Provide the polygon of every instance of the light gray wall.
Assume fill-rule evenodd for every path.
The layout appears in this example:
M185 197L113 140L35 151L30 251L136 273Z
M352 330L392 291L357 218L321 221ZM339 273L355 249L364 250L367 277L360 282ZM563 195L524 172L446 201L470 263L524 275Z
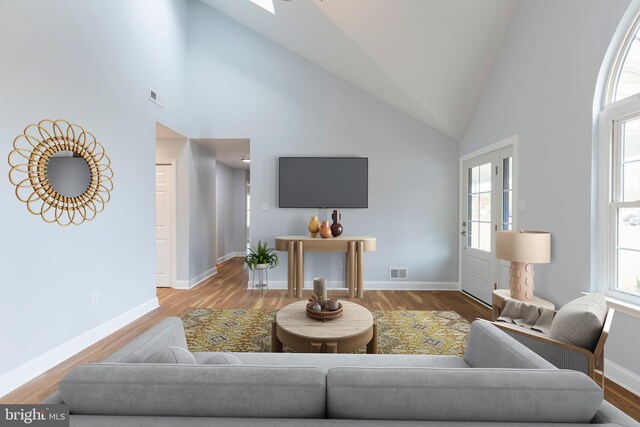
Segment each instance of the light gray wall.
M526 200L526 211L520 212L519 228L546 230L552 232L552 261L549 265L536 265L536 294L560 306L592 288L591 259L594 236L591 230L592 218L592 151L594 123L592 113L597 80L605 54L620 20L629 4L629 0L520 0L504 42L461 145L462 155L515 134L520 136L520 200ZM640 321L620 314L614 320L612 333L607 344L607 358L636 373L640 373L640 344L631 338L634 331L640 330Z
M216 170L217 209L218 232L217 239L218 259L236 252L242 252L245 247L246 212L245 209L245 170L235 169L218 162Z
M189 269L189 161L191 154L191 149L189 141L185 139L157 139L156 144L156 160L174 160L176 164L176 235L177 239L176 244L176 281L187 282L190 280Z
M189 56L188 61L190 137L198 138L250 137L251 141L252 241L265 240L272 246L276 235L304 234L311 215L328 218L330 211L313 209L277 209L277 159L281 156L352 155L369 157L369 209L343 210L343 223L346 234L375 236L378 240L378 252L365 254L365 281L387 281L389 266L409 267L409 281L430 282L457 282L457 175L458 143L328 73L198 2L191 2L190 7ZM342 282L344 273L336 269L336 261L345 259L339 254L314 254L306 255L306 278L320 275ZM282 263L269 277L274 280L286 280L286 254L282 253ZM324 191L319 181L310 191ZM263 202L269 205L269 211L262 210Z
M62 227L46 223L28 212L24 203L19 202L7 181L8 163L0 160L0 237L0 264L2 272L2 296L0 300L0 342L5 344L0 355L0 375L138 306L155 298L155 245L154 240L155 182L155 122L160 121L182 133L186 133L183 112L186 2L178 0L101 0L95 1L73 0L0 0L0 49L3 65L0 69L0 136L3 159L8 154L13 140L28 125L42 119L65 119L79 124L96 135L111 159L115 185L111 200L94 220L80 226ZM165 97L165 108L161 109L147 99L151 86ZM99 306L91 307L91 294L99 292Z
M215 178L216 162L214 153L206 147L194 141L190 141L189 178L189 279L195 280L215 268L217 257L215 245L215 217L216 213L215 202Z

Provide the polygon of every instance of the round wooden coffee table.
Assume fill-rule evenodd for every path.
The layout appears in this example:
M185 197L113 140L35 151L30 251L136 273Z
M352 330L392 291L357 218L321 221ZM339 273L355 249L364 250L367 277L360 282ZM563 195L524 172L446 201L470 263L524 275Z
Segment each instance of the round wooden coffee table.
M306 314L306 301L299 301L286 306L278 312L272 326L272 352L283 352L283 345L299 352L324 353L349 353L365 346L367 347L367 353L377 353L377 325L370 311L358 304L341 300L344 309L343 314L340 318L327 321L322 321L309 318Z

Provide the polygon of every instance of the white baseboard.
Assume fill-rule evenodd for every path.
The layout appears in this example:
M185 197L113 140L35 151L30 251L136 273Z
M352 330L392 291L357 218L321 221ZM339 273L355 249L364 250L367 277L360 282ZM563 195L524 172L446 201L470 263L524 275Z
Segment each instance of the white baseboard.
M225 255L217 259L216 264L220 264L231 259L235 257L244 257L246 256L246 252L232 252L230 253Z
M177 289L191 289L197 286L205 281L217 273L217 267L214 267L193 278L188 281L176 281L174 288Z
M629 370L605 358L605 376L622 387L640 397L640 375Z
M158 299L154 298L116 317L93 328L31 360L0 376L0 396L4 396L19 387L90 346L158 307Z
M451 290L460 290L459 282L420 282L398 281L364 281L364 290ZM269 289L287 289L287 281L279 280L269 281ZM326 284L328 289L338 289L347 290L344 281L330 281ZM304 289L312 289L313 282L308 280ZM251 289L251 280L249 280L248 289Z

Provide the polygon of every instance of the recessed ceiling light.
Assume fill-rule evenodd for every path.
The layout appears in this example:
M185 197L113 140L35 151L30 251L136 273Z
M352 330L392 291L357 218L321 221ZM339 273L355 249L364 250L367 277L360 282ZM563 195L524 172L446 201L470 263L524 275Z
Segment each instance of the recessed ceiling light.
M273 0L250 0L250 1L268 11L273 14L275 14L274 3L273 5Z
M250 163L250 158L248 157L242 157L241 161L244 163Z

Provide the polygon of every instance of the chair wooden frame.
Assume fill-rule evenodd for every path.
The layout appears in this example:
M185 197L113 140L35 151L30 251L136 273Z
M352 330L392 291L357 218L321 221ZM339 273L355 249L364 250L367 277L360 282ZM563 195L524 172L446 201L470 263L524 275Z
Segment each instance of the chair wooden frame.
M596 375L597 372L601 377L600 387L604 390L605 386L604 363L604 349L605 343L608 337L613 317L615 310L609 307L600 336L593 351L579 347L544 336L535 333L525 328L501 322L491 322L496 326L502 330L510 334L518 334L534 340L537 340L549 344L559 346L566 349L583 355L587 358L588 366L586 374L597 382ZM550 363L555 364L551 359Z

